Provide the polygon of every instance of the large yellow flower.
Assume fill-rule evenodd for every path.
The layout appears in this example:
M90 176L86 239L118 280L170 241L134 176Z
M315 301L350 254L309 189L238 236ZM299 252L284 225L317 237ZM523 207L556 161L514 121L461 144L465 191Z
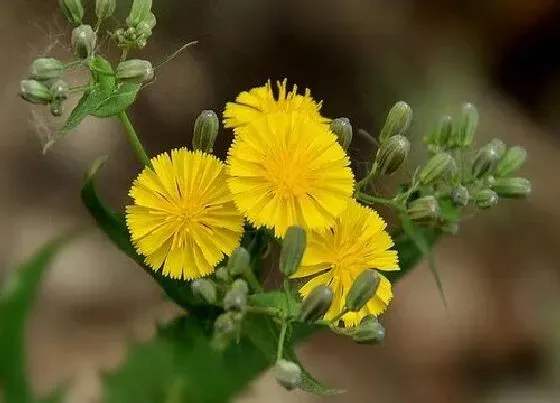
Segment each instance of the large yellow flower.
M230 178L228 182L236 205L255 226L263 226L274 229L276 236L281 237L289 226L297 225L307 229L324 229L330 227L336 218L346 207L351 198L353 187L353 177L348 158L328 127L302 113L291 113L277 112L263 115L245 126L246 133L236 137L229 151L228 161Z
M397 251L389 249L395 244L386 230L386 224L374 210L363 206L353 200L345 211L338 217L334 226L329 230L309 232L307 238L307 245L301 265L292 277L297 278L315 276L300 288L300 293L304 298L316 287L323 284L330 286L334 294L333 302L330 309L325 316L325 320L331 320L343 311L346 296L356 277L365 270L371 268L379 270L399 270ZM341 318L346 326L356 326L367 314L378 315L385 311L392 297L391 284L385 276L380 275L381 280L375 296L358 312L346 314Z
M311 93L309 89L305 90L304 95L297 94L297 87L295 84L291 91L287 91L287 82L286 78L282 83L277 82L278 94L276 98L269 80L264 86L241 92L234 102L228 102L224 112L224 127L229 128L234 128L234 132L238 134L242 128L249 123L267 113L280 111L289 112L298 111L321 123L327 123L331 120L320 116L321 102L317 102L311 97Z
M126 220L133 242L139 253L143 255L147 264L155 270L162 269L164 275L174 278L191 279L209 275L224 255L228 255L238 246L242 232L243 218L236 208L226 183L225 165L214 156L197 151L193 152L183 148L154 157L151 161L153 168L147 167L139 174L129 193L135 203L126 207Z

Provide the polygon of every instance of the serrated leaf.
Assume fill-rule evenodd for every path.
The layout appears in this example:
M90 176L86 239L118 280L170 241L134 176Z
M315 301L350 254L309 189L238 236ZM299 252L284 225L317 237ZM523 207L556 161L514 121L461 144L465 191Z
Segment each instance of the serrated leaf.
M91 59L88 63L93 80L94 84L97 84L99 89L100 93L106 96L106 97L114 91L116 87L116 76L112 67L109 61L98 55Z
M24 347L25 335L25 326L27 318L39 289L43 275L55 256L68 241L73 238L74 234L67 234L46 244L30 258L22 263L11 271L6 281L0 290L0 382L4 392L5 402L10 403L24 403L33 401L32 393L26 376Z
M288 307L288 315L292 316L296 316L299 311L300 303L291 295L287 295L282 292L269 292L265 293L260 293L249 296L249 304L255 306L259 307L274 308L285 310L286 306Z
M93 116L102 118L107 117L115 116L129 108L134 102L141 87L141 84L137 83L123 83L116 89L105 99L100 103L92 114Z

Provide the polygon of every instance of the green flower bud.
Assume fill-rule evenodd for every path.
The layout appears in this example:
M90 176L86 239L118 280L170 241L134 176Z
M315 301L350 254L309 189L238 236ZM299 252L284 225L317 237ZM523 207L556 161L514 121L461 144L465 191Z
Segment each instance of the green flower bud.
M212 153L215 141L218 135L219 125L219 119L215 112L211 110L203 110L195 121L192 143L194 150L200 150L207 153Z
M496 138L492 139L490 143L493 147L495 151L499 156L499 158L502 158L505 153L507 148L505 144L499 139Z
M399 101L393 106L389 112L384 126L381 131L379 139L382 144L391 137L397 135L404 135L411 123L413 115L412 109L410 107L405 101Z
M250 255L246 248L240 247L234 250L230 257L228 261L228 270L231 276L239 276L244 274L251 270L250 267Z
M300 387L302 379L302 371L299 365L293 362L283 359L279 359L276 363L273 370L275 377L279 384L288 390L293 390Z
M59 99L54 99L50 104L50 111L52 115L56 117L60 117L63 113L62 101Z
M306 231L300 227L294 226L290 226L287 230L283 241L279 264L281 272L287 277L293 276L300 264L303 257L306 246Z
M117 79L121 81L141 83L153 79L154 75L154 70L151 63L149 61L137 59L132 59L122 62L120 62L117 67L116 74Z
M468 190L465 186L461 185L459 185L452 189L451 194L451 198L453 202L456 206L466 206L470 200L470 196Z
M431 151L436 152L447 147L449 143L453 129L453 125L451 116L444 116L440 121L436 129L426 137L424 138L424 142L428 144Z
M441 228L444 232L449 234L454 235L458 232L459 228L459 223L455 221L447 221L442 224Z
M331 122L330 127L331 131L337 136L337 141L345 151L348 150L352 140L353 132L351 124L349 118L336 118Z
M434 196L429 195L418 199L411 202L407 210L407 213L410 218L415 221L429 221L434 219L439 216L439 206L437 201Z
M527 156L527 152L525 148L518 146L510 147L498 162L495 171L495 176L505 176L513 173L519 169L523 165L525 161Z
M217 268L215 272L215 276L217 280L223 283L229 283L231 279L228 269L224 266L222 266Z
M429 184L434 182L449 175L453 175L456 169L455 160L449 153L442 152L433 156L421 170L418 177L421 184Z
M143 37L145 38L151 36L153 28L155 27L156 23L156 19L155 15L151 12L149 12L147 17L136 26L136 33L139 37Z
M352 285L346 297L345 306L350 312L358 312L375 294L379 286L380 280L380 276L375 270L367 269L357 276Z
M383 341L385 337L385 331L384 327L380 324L376 317L372 315L368 315L363 318L360 323L356 330L352 335L353 340L360 344L375 344L379 343Z
M95 33L90 25L81 25L73 29L72 33L71 42L72 47L75 53L78 57L82 59L86 59L91 56L96 45L97 38Z
M410 148L410 143L407 138L401 135L396 135L391 137L382 143L377 154L374 168L376 172L381 175L390 175L396 172L402 165L406 159Z
M528 196L531 192L531 185L529 180L525 178L519 177L500 177L498 178L491 178L489 181L492 190L493 190L502 198L522 198Z
M216 348L220 350L224 350L229 344L232 339L239 334L240 328L240 323L237 319L235 313L231 312L227 312L218 316L215 321L213 327L214 331L212 339L212 345Z
M141 22L148 18L151 11L152 5L152 0L133 0L132 8L126 20L127 25L130 27L135 27Z
M322 318L329 309L332 303L334 295L332 291L328 286L320 285L312 290L311 292L302 302L299 319L301 322L312 323Z
M469 147L473 141L475 132L478 125L478 112L475 106L471 103L465 103L462 107L461 114L458 127L454 131L450 142L452 146L459 147Z
M50 90L55 100L65 100L68 98L69 92L69 87L68 83L60 79L58 79L51 85Z
M74 25L77 25L81 23L84 15L84 10L82 5L81 0L59 0L59 4L63 12L67 18L70 23Z
M225 310L230 311L242 311L247 304L248 287L246 282L241 279L236 279L226 294L223 301L223 305Z
M96 15L99 20L104 20L111 16L115 12L116 6L116 0L96 0Z
M63 62L53 58L40 58L35 60L32 64L30 74L31 78L40 81L45 81L59 78L62 74L64 70Z
M22 80L20 84L20 96L25 100L32 103L37 104L49 104L53 100L53 96L50 90L42 83L38 81L34 80Z
M503 153L505 146L494 141L493 141L481 148L477 154L474 160L472 168L472 173L473 177L478 178L491 174L494 170L500 158Z
M482 209L486 209L491 207L497 204L499 200L498 194L494 191L490 189L484 189L477 193L475 199L475 203L478 208Z
M191 286L192 291L195 296L202 301L207 304L216 304L217 300L217 289L216 285L212 281L208 279L200 278L192 281Z

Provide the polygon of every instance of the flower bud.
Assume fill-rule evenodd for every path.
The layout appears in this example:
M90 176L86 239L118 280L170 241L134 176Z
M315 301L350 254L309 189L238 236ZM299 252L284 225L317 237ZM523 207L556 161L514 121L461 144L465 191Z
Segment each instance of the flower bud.
M116 6L116 0L96 0L96 15L99 20L104 20L111 16L115 12Z
M527 152L525 148L518 146L510 147L498 162L495 171L495 176L505 176L513 173L519 169L523 165L525 161L527 156Z
M438 217L439 213L439 206L437 201L434 196L429 195L418 199L411 202L407 210L407 213L410 219L416 221L429 221L434 219Z
M126 20L127 25L130 27L135 27L141 22L148 18L151 11L152 5L152 0L134 0L132 5L131 10Z
M376 344L383 341L385 337L385 331L384 327L380 324L376 317L372 315L366 315L361 321L355 332L352 335L353 340L360 344Z
M192 281L191 286L192 291L195 296L205 303L211 305L216 304L217 300L217 288L215 283L208 279L200 278Z
M96 45L97 38L95 33L90 25L81 25L73 29L72 33L71 42L72 47L75 53L78 57L82 59L86 59L90 57Z
M293 390L297 388L301 385L302 377L302 371L299 365L293 362L281 359L276 362L274 369L274 373L275 377L279 384L288 390Z
M118 80L123 81L141 83L153 79L154 75L154 71L152 65L149 61L137 59L133 59L118 63L116 74Z
M218 135L219 125L219 119L215 112L211 110L203 110L195 121L192 143L194 150L200 150L207 153L212 153L215 141Z
M139 37L143 37L146 38L150 36L151 36L153 28L155 27L156 23L156 19L155 15L151 12L149 12L147 17L136 26L136 33Z
M250 271L250 255L246 248L241 247L237 247L233 252L230 257L228 261L228 270L230 275L235 276L239 276L244 274Z
M59 0L59 4L63 12L67 18L70 23L74 25L77 25L81 23L84 15L84 10L82 5L81 0Z
M300 227L292 226L287 229L283 242L279 263L280 269L285 276L288 277L292 276L296 271L300 264L303 257L306 246L306 231Z
M377 154L374 168L377 174L384 175L390 175L396 172L402 165L406 159L410 148L410 143L408 139L401 135L396 135L389 138L384 142L381 145Z
M499 158L503 158L502 157L505 153L507 148L505 144L499 139L495 138L493 139L492 139L490 143L493 147L495 151L499 156Z
M225 266L221 266L217 268L215 272L215 276L217 280L223 283L229 283L231 279L228 269Z
M63 113L62 101L59 99L54 99L50 104L50 111L52 115L56 117L60 117Z
M471 103L465 103L462 107L458 128L457 126L453 133L450 142L452 146L459 147L469 147L473 141L475 132L478 125L478 112L475 106Z
M69 87L68 83L63 80L59 79L58 79L50 86L50 90L55 100L65 100L68 98L69 92Z
M32 103L37 104L49 104L53 100L53 96L50 90L42 83L38 81L34 80L22 80L20 84L20 96L25 100Z
M212 339L212 345L219 350L224 350L229 344L232 339L239 333L240 329L240 323L233 312L227 312L222 314L217 317L214 323L213 329L214 331Z
M393 106L389 112L384 126L381 131L379 139L382 144L391 137L397 135L404 135L406 131L409 127L412 120L413 114L412 110L408 104L403 101L399 101Z
M299 319L301 322L312 323L322 318L329 309L332 303L334 295L332 291L328 286L320 285L313 289L302 302Z
M484 176L492 173L495 168L498 161L503 153L503 142L501 145L493 141L481 148L477 154L474 160L472 168L472 175L476 178L480 178Z
M350 312L357 312L374 296L379 286L380 280L380 276L375 270L367 269L357 276L352 285L346 297L345 306Z
M432 138L430 143L439 147L444 148L448 146L453 130L453 124L451 116L444 116L440 121L438 125L437 129Z
M418 177L421 184L429 184L434 182L448 175L454 174L456 167L454 158L450 154L445 152L441 152L433 156L421 170Z
M242 311L247 304L248 286L246 282L241 279L236 279L233 283L228 291L224 297L223 302L224 309L228 311Z
M475 199L475 203L478 208L482 209L486 209L491 207L497 204L499 199L498 194L494 191L490 189L484 189L477 193Z
M348 118L336 118L331 122L330 127L331 131L336 135L338 142L345 151L347 151L351 143L353 135L353 132L351 124Z
M451 198L453 202L456 206L466 206L470 200L470 196L468 190L465 186L461 185L459 185L452 189L451 194Z
M31 68L30 74L31 78L40 81L45 81L59 78L63 72L64 68L63 63L57 59L51 58L40 58L33 61Z
M501 177L497 178L491 178L489 181L491 188L502 198L522 198L528 196L531 192L531 185L529 180L525 178L519 177Z

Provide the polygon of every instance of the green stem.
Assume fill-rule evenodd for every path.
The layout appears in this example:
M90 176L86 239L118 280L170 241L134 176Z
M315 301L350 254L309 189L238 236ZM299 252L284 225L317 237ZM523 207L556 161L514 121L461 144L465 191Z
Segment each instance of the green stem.
M143 166L150 166L150 160L145 150L138 137L136 132L125 111L118 113L118 116L125 129L127 136L129 142L137 156Z
M282 324L278 341L277 356L277 361L283 358L283 353L288 323L285 320Z
M275 317L279 318L283 316L281 310L274 308L261 307L251 306L246 306L246 312L256 314L266 315Z
M258 280L252 269L249 268L249 269L245 271L244 276L248 283L251 288L257 292L263 292L263 289Z
M75 60L70 62L69 62L63 65L63 69L66 70L78 65L80 65L84 63L84 60Z
M361 192L358 191L355 196L357 200L362 202L366 204L385 204L393 206L395 206L395 204L394 200L382 198L380 198Z
M359 193L364 187L365 186L376 178L377 174L376 173L377 169L375 165L374 165L368 174L363 178L356 184L356 193Z
M332 319L329 323L330 325L338 323L345 314L348 313L348 309L345 307L341 312Z

